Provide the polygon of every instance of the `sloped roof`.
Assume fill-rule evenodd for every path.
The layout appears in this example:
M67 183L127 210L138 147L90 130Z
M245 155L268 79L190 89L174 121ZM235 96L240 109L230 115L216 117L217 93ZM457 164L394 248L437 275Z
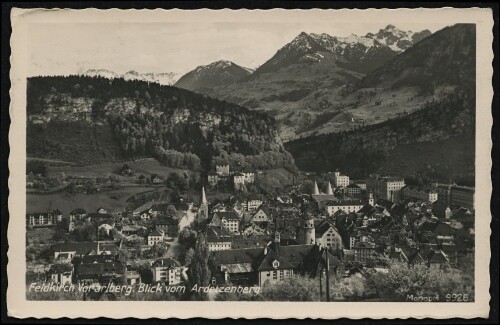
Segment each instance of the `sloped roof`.
M210 242L218 242L223 241L230 242L231 240L231 236L230 234L225 228L217 226L209 226L207 230L207 241Z
M363 205L365 204L361 201L363 200L331 200L326 203L327 206L346 206L359 205Z
M278 261L279 265L276 269L293 269L294 267L295 266L288 261L282 256L273 251L270 251L265 257L260 265L258 269L258 271L264 271L273 270L275 269L272 265L274 261Z
M161 266L170 268L175 267L179 267L181 266L179 262L176 260L172 258L167 258L163 259L160 259L156 260L152 263L152 267L159 267Z
M323 236L330 228L334 228L335 231L335 228L330 222L326 220L323 220L319 222L318 225L315 225L315 237L318 238Z
M228 211L224 212L215 212L214 215L217 215L221 220L223 219L230 220L234 220L239 221L240 219L237 214L233 211Z
M92 251L97 251L97 242L78 242L76 243L64 243L56 244L52 247L53 252L77 252L74 254L78 255L82 255L90 253Z
M109 262L111 263L105 262L107 263L97 263L77 264L75 267L75 273L79 279L86 278L109 274L123 274L125 271L125 267L123 263L119 262Z

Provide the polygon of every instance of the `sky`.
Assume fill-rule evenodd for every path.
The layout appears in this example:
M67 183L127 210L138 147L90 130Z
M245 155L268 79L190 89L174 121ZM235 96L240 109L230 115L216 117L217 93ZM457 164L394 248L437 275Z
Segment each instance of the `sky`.
M281 21L268 19L264 21L219 21L141 22L134 21L92 22L39 22L30 24L28 32L29 52L29 75L62 75L82 73L89 69L106 69L119 73L135 70L141 73L154 72L172 72L183 74L200 65L205 65L218 60L229 60L242 66L254 69L261 65L275 54L277 50L292 40L303 31L310 33L326 33L334 36L365 35L370 32L375 33L389 24L393 24L399 29L417 31L428 29L433 32L451 24L437 20L433 22L386 20L382 22L337 21L328 19L287 20Z

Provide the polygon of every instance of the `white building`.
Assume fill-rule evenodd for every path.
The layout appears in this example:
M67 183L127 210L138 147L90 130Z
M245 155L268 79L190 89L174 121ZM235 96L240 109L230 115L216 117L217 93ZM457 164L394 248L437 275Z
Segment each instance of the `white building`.
M164 283L168 285L176 285L181 283L185 274L186 269L181 266L179 262L171 258L166 258L153 262L151 269L153 276L153 282L159 282Z
M355 213L359 211L364 205L362 201L360 200L341 200L335 201L334 200L327 202L325 205L326 211L330 217L339 211L342 211L348 214L351 213Z
M334 174L334 186L337 187L347 187L349 184L349 176L342 174L338 171L335 171Z
M412 199L420 201L435 203L438 199L438 194L436 191L429 189L422 189L417 187L411 186L405 186L405 187L401 189L401 200Z

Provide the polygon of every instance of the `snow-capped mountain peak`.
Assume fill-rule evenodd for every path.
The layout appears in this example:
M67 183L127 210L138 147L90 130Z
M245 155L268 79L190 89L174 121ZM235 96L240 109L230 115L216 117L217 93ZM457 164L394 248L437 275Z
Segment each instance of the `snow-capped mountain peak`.
M105 69L90 69L83 73L84 76L95 77L101 77L105 78L110 79L122 78L126 80L139 80L149 82L154 82L163 85L173 85L177 80L179 74L171 72L161 73L146 73L142 74L134 70L131 70L122 75L116 73L112 71Z
M112 71L105 69L90 69L83 73L84 76L93 77L102 77L110 79L118 78L120 76L119 75Z

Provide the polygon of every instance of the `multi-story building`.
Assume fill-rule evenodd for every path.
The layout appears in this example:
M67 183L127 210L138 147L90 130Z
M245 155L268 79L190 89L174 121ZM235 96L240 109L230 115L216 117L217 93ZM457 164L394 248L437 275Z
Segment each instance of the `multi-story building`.
M62 221L62 214L58 209L53 210L43 213L31 213L26 215L26 225L32 227L55 226L58 222Z
M182 278L184 269L179 262L171 258L167 258L165 259L161 259L153 262L151 269L153 276L153 282L159 282L164 283L168 285L175 285L180 284L183 280Z
M315 236L316 244L320 245L323 247L332 247L334 250L342 248L342 239L336 228L331 225L327 220L321 220L315 227Z
M401 189L400 195L401 199L401 200L405 200L410 199L421 201L435 203L438 199L438 193L432 189L424 189L413 186L408 185Z
M255 172L252 170L248 168L246 168L241 171L241 172L245 177L245 182L248 183L254 183L255 181Z
M435 183L433 185L435 189L438 194L440 201L441 201L448 206L453 207L462 207L473 210L474 209L475 195L475 188L473 187L459 186L455 184L447 184Z
M248 211L252 211L259 208L262 204L263 202L261 198L257 196L253 195L249 197L247 201L247 209Z
M379 175L371 175L369 181L369 186L370 190L374 193L375 197L381 198L393 202L397 202L399 198L399 194L401 189L405 186L405 182L403 178L386 176L381 178Z
M361 200L351 199L353 200L334 200L330 201L325 204L326 211L330 216L334 215L337 211L342 211L348 214L351 213L355 213L359 211L364 205L363 201Z
M338 171L335 171L334 174L334 185L336 188L341 187L347 187L349 184L349 176L342 174Z
M153 230L148 234L147 239L148 246L153 246L162 242L163 242L164 237L164 233L160 230Z
M238 172L233 175L234 189L237 190L241 189L242 187L245 183L246 178L244 174Z
M230 175L230 169L229 164L225 163L221 163L223 164L216 164L215 169L216 167L216 174L220 176L224 176L226 177Z
M210 225L222 227L224 228L231 233L239 233L240 218L238 216L234 211L231 211L227 212L215 212L212 219L210 223Z
M207 239L208 247L209 251L215 251L226 250L231 249L232 245L232 236L225 228L217 226L209 226L207 230Z
M360 197L362 190L357 184L351 184L346 187L345 186L344 192L346 196L351 197Z
M451 205L455 207L464 207L472 210L474 209L475 195L475 187L457 186L451 186Z
M216 173L209 173L207 177L208 183L211 186L215 186L218 182L218 176L220 176Z
M365 191L367 190L367 181L365 180L350 180L350 185L354 184L356 185L360 188Z
M375 244L371 242L366 242L360 241L355 243L353 249L354 249L355 261L358 262L365 263L373 259L376 255L376 246Z

